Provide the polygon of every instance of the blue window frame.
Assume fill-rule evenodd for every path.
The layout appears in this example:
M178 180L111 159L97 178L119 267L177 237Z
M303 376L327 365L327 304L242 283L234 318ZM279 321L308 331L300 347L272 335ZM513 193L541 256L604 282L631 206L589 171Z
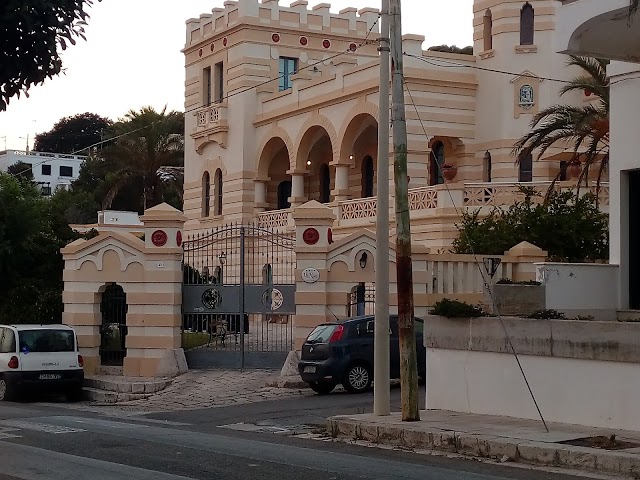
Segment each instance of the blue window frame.
M286 57L280 57L279 62L279 90L282 91L292 88L292 83L291 76L297 72L298 68L298 59L294 58Z

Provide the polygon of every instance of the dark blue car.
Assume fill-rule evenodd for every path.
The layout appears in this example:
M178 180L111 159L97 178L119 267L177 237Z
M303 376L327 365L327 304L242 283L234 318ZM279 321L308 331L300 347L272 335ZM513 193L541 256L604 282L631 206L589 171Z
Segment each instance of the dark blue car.
M350 393L361 393L370 389L373 378L374 350L374 316L362 316L333 323L327 323L317 326L308 337L302 348L302 355L298 367L302 379L318 394L329 394L340 382ZM390 375L392 379L400 378L400 363L398 325L398 316L390 316ZM418 375L424 379L426 364L426 350L423 344L424 321L416 318L415 323Z

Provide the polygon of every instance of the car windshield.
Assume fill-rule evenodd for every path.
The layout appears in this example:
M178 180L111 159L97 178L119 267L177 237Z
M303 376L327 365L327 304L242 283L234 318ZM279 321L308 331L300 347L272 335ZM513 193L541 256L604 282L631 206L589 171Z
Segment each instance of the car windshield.
M39 330L27 330L19 332L20 352L25 353L36 352L34 353L63 352L71 352L75 351L75 342L73 332L68 330L62 330L43 329Z
M337 325L331 324L333 325L320 325L315 328L307 338L307 343L327 343L335 330Z

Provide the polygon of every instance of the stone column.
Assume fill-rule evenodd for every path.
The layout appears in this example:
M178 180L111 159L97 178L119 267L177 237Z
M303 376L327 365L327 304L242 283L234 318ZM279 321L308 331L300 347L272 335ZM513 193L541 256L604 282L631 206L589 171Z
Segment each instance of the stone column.
M296 313L294 321L295 331L295 349L299 350L310 332L316 326L332 318L326 307L328 303L327 294L327 254L329 247L330 231L336 218L330 208L316 201L311 201L294 210L292 216L294 221L296 234Z
M254 184L255 194L255 210L256 214L263 212L267 209L268 205L267 200L267 180L257 179Z
M293 208L297 207L303 204L308 199L305 195L305 190L304 185L305 173L292 173L292 191L291 196L289 200Z
M335 188L333 192L332 192L336 201L344 201L350 199L349 180L349 173L350 165L336 165Z

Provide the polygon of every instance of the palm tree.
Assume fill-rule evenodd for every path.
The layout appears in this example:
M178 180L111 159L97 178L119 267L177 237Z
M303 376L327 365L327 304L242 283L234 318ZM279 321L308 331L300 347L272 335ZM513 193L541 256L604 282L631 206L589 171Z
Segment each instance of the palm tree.
M519 139L511 151L520 160L537 150L537 159L541 158L550 147L568 143L573 147L573 162L577 163L582 156L585 160L578 181L578 187L586 180L593 165L600 161L596 187L599 189L603 175L607 169L609 157L609 82L606 71L608 61L586 57L570 56L567 65L580 67L586 74L573 79L560 90L560 96L573 91L580 91L595 96L595 100L583 106L565 105L553 105L536 114L531 124L532 130ZM553 181L559 180L560 175Z
M151 107L145 107L138 111L130 110L110 131L114 143L103 152L104 156L113 163L115 183L104 198L102 208L108 209L119 191L126 185L137 184L142 186L142 211L163 201L164 195L172 190L181 194L184 163L184 113L173 111L166 113L166 106L160 113Z

